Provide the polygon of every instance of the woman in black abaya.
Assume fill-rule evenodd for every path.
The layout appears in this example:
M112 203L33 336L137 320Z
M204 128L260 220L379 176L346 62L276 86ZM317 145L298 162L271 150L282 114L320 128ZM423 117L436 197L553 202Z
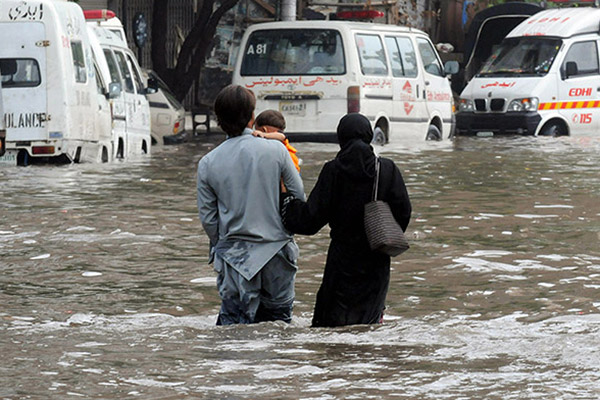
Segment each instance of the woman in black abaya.
M364 205L372 199L376 157L370 144L373 134L369 120L361 114L348 114L340 120L337 130L338 139L341 149L335 159L325 164L307 201L296 199L287 194L282 194L282 216L285 227L295 233L309 235L317 233L325 224L329 223L331 241L328 252L322 284L318 292L312 323L314 327L328 327L357 324L369 324L381 322L390 276L390 256L370 250L364 229ZM411 213L411 203L401 173L391 159L380 158L379 199L388 202L396 219L404 231L408 227Z

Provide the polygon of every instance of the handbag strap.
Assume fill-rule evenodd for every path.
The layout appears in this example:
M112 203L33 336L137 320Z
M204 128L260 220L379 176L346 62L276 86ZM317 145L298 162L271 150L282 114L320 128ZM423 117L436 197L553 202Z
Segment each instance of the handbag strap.
M376 201L377 199L378 189L379 177L380 165L380 161L379 157L376 156L376 163L375 167L376 169L376 173L373 190L373 201Z

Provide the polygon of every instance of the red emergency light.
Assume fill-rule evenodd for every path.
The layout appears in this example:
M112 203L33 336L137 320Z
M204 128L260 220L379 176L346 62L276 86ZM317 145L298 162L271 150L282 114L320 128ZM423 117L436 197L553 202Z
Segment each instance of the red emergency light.
M339 19L350 19L354 20L359 19L368 19L381 18L385 16L384 12L376 10L359 10L357 11L341 11L336 13L336 17Z
M99 9L97 10L85 10L83 11L85 19L88 20L107 20L116 16L115 12L105 9Z

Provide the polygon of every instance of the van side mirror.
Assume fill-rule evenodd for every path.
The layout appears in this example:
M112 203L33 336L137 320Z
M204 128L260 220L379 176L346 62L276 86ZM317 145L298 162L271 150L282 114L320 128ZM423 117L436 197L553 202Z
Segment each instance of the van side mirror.
M576 76L578 73L578 68L577 63L573 61L570 61L566 63L565 77L563 78L567 79L571 77L572 76Z
M458 73L459 71L459 64L457 61L451 60L453 61L447 61L444 66L444 71L445 75L454 75Z
M107 96L108 99L112 99L116 98L120 96L122 91L121 83L113 82L109 84Z
M158 82L155 78L151 77L149 77L147 83L146 94L153 94L158 92L159 86L158 87Z

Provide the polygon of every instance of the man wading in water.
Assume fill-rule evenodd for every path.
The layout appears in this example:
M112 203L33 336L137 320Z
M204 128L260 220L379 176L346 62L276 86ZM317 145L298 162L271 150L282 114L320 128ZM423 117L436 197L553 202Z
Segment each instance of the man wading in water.
M279 141L265 140L253 136L255 100L253 93L241 86L231 85L223 89L216 98L214 108L219 124L228 136L224 142L201 159L198 166L197 184L199 213L202 224L210 240L210 260L218 274L217 285L222 302L217 325L281 320L291 322L294 295L294 283L297 266L298 249L290 233L285 230L279 212L280 183L282 179L287 190L296 197L305 198L302 181L285 147Z

